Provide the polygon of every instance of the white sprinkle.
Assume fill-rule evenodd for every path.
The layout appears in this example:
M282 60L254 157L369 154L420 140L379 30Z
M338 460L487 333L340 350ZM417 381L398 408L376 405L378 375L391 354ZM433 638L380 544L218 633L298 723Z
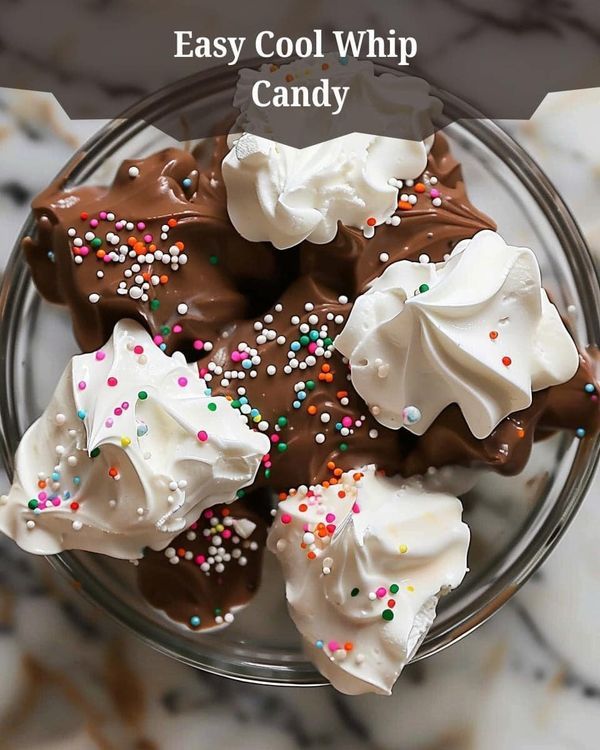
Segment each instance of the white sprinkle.
M438 182L438 178L435 176L431 176L429 180L430 184L432 185L436 185Z
M96 293L91 293L88 297L89 302L93 304L97 303L100 299L100 295Z
M436 207L438 207L442 205L442 202L441 198L437 197L432 200L432 205Z
M185 315L188 311L188 305L184 303L180 303L177 308L177 311L179 315Z
M323 412L320 417L321 422L325 424L329 423L331 419L331 415L327 412Z
M317 433L315 436L315 441L317 444L321 444L325 443L326 437L324 433Z
M428 254L424 253L420 255L418 259L420 263L425 264L426 264L430 262L430 258Z
M371 429L368 434L369 434L369 438L374 439L376 439L378 436L378 430L376 429Z
M389 260L389 254L385 252L381 252L383 253L380 253L379 258L380 262L385 263Z
M348 302L348 297L345 295L340 295L338 298L338 302L341 304L347 304Z
M72 527L74 531L79 531L82 529L83 525L81 521L77 520L72 523Z
M133 166L128 169L128 173L129 177L134 178L138 177L140 173L139 167Z
M411 205L415 205L417 202L417 196L415 195L410 195L408 199L408 201Z
M268 375L272 376L276 374L277 369L275 365L269 365L268 367L267 365L266 371Z
M57 413L55 417L55 421L57 425L61 425L65 424L66 420L66 416L65 415L61 413Z
M27 529L31 530L35 528L35 522L32 520L28 520L26 523L26 525Z

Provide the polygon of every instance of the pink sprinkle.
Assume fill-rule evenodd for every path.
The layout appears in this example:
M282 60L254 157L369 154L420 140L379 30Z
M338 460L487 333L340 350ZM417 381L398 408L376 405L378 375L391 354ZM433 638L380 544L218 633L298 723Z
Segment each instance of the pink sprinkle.
M222 533L221 531L221 536L226 539L229 539L231 536L231 530L227 529L225 529Z
M292 520L292 516L286 513L285 513L281 515L281 520L283 524L289 524Z
M195 559L196 564L199 565L203 564L205 561L205 556L203 555L197 555Z
M110 428L112 427L114 423L112 418L108 418L105 422L105 426L108 428Z
M178 378L178 382L179 386L183 387L187 386L188 382L188 380L187 378L182 376Z
M79 391L80 390L85 390L87 383L86 385L85 381L80 381L78 384Z
M40 502L38 507L39 507L40 510L45 510L47 506L46 502Z
M308 523L304 523L302 527L304 532L308 532L309 530L309 525Z
M119 221L115 223L115 228L118 232L119 231L125 226L123 222L121 221Z
M385 597L387 592L385 588L383 587L379 587L376 591L376 596L380 599Z
M120 407L116 407L114 410L114 414L117 416L121 416L122 414L122 410Z
M112 376L107 379L107 384L111 387L115 387L118 383L118 379L113 376Z
M175 325L174 325L172 329L173 333L177 334L182 332L181 331L183 330L181 325L177 324Z
M202 367L200 370L200 376L203 378L209 371L206 367Z
M359 504L355 502L352 507L352 511L355 513L360 513L360 508Z
M129 407L129 402L126 402L126 401L122 403L121 406L123 410L127 410Z
M90 225L92 228L96 228L97 227L99 223L97 219L94 219L90 220Z
M145 234L143 238L146 243L150 243L151 242L153 238L151 234Z
M197 529L198 524L199 523L195 522L190 526L190 529L195 530Z
M82 246L79 250L79 254L83 256L87 256L88 255L90 251L88 246Z
M329 523L331 523L336 520L334 519L336 518L335 514L331 513L328 513L326 516L326 521Z
M334 652L341 649L341 648L340 644L336 641L329 641L328 645L328 649L332 652Z
M430 192L431 197L434 198L439 197L440 193L438 189L432 188Z
M105 254L102 259L105 264L107 264L111 262L112 261L112 257L108 254Z
M231 360L235 362L239 362L241 358L240 352L236 350L231 353Z
M47 493L45 492L40 492L38 495L38 500L43 501L45 501L47 498Z
M310 354L314 354L317 348L317 346L316 342L310 342L308 346L308 350Z
M162 343L163 341L163 337L160 335L155 335L153 338L154 343L158 345Z
M105 359L106 356L105 352L101 351L97 351L95 355L95 357L97 361L101 361Z
M140 222L137 223L137 229L141 231L145 229L146 226L145 223L140 221Z
M144 350L143 346L139 345L136 345L133 350L136 355L141 355L144 351Z
M193 343L193 347L197 350L202 350L204 347L204 343L202 340L196 339Z
M278 443L280 439L279 435L275 433L270 436L271 443Z
M107 214L105 211L101 211L99 214L99 218L102 220L106 220L107 216Z
M206 431L202 430L197 433L197 437L200 442L206 442L208 439L208 435Z
M209 519L213 516L213 511L209 509L207 509L204 514L205 517Z
M249 357L248 353L244 351L245 352L240 352L240 357L239 355L240 360L244 360L248 358Z
M265 461L264 463L264 467L267 469L271 468L272 466L272 462L270 461Z
M348 416L346 416L342 418L342 425L347 428L351 427L353 422L352 423L352 418Z

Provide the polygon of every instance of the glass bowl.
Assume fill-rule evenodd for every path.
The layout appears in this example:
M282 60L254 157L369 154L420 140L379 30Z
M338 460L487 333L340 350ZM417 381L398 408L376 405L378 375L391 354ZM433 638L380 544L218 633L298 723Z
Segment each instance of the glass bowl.
M465 518L473 530L469 573L461 587L442 599L436 620L415 658L422 659L459 640L487 619L518 590L555 545L583 499L599 455L600 442L597 436L575 441L572 435L559 434L536 445L525 472L514 479L485 474L465 499ZM581 233L558 193L529 156L494 123L475 119L478 114L445 92L437 91L453 121L444 129L454 154L462 162L468 191L474 204L493 217L509 243L533 247L539 259L546 287L583 347L600 343L600 295L595 268ZM146 605L136 588L134 565L99 555L71 552L49 558L52 564L76 581L86 596L157 649L197 668L246 681L301 686L326 684L303 655L300 640L286 614L283 589L276 561L266 553L263 586L254 601L237 615L233 626L213 633L194 633ZM31 216L18 239L0 291L0 413L1 425L0 446L7 471L11 476L14 453L23 432L45 407L68 358L77 352L67 311L45 302L37 294L20 250L20 240L34 229ZM142 157L174 142L152 124L196 113L203 108L228 110L236 78L235 71L217 71L196 76L150 98L128 113L128 119L112 121L84 146L66 167L70 184L109 181L120 159Z

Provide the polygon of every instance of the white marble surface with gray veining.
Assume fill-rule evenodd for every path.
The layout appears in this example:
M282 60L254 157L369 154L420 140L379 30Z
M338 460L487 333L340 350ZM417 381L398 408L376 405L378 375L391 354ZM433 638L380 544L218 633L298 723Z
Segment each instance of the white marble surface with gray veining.
M369 697L345 698L326 688L288 689L244 685L200 673L163 657L110 623L102 613L88 606L40 560L27 556L7 541L0 543L0 750L193 750L197 748L260 749L316 748L413 750L595 750L600 744L600 481L596 483L570 529L541 570L502 611L478 631L445 652L408 668L391 698ZM49 95L0 90L0 256L3 266L27 212L29 199L50 179L78 145L100 126L100 122L70 122ZM596 135L600 112L600 89L549 96L530 122L506 124L556 184L580 223L594 252L600 259L600 138Z

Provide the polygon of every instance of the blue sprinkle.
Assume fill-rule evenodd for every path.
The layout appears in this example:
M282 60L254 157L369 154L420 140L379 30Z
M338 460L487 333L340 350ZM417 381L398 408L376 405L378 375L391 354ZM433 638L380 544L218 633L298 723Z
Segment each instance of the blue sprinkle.
M52 251L48 251L47 256L50 261L54 263L55 261L55 255Z
M301 346L300 342L296 341L293 341L290 346L290 349L295 352L299 351L301 347Z
M141 424L137 426L136 433L138 437L141 437L145 435L148 431L148 426L145 424Z
M193 627L199 627L201 623L201 619L200 617L195 615L190 618L190 625Z
M320 649L322 649L324 645L323 641L322 640L318 640L315 642L315 646Z
M305 391L301 391L297 393L297 399L299 399L301 401L305 399L307 394L306 393Z
M248 398L244 396L243 396L239 398L240 404L244 405L248 404Z
M576 436L581 439L582 438L584 437L586 433L585 429L580 427L581 428L577 428L576 432Z
M349 61L348 58L349 57L340 57L339 60L340 64L343 65L347 65Z
M343 426L341 422L337 422L335 426L335 429L339 431L341 430Z
M70 499L71 495L72 494L68 491L66 491L63 496L63 499L66 500Z
M84 420L86 416L86 412L83 410L78 410L77 415L81 420Z
M41 514L41 509L39 508L35 508L33 511L34 515L38 515Z
M79 476L75 476L74 478L73 476L73 482L75 485L79 485L81 481L81 479Z
M260 412L256 408L252 408L250 412L250 416L253 417L258 416Z
M251 369L253 365L251 360L249 359L244 359L242 362L242 367L245 369Z
M192 181L190 177L183 179L182 184L184 188L188 188L192 185Z
M60 477L60 473L58 472L53 472L51 475L52 480L55 482L59 481Z
M297 400L295 400L292 405L294 409L300 409L301 407L301 402Z
M206 388L204 392L204 395L207 396L211 396L212 392L212 389L210 388Z
M166 343L161 343L159 346L159 348L163 351L165 351L167 347Z
M585 392L589 393L593 393L595 390L595 386L591 383L587 383L584 387Z

